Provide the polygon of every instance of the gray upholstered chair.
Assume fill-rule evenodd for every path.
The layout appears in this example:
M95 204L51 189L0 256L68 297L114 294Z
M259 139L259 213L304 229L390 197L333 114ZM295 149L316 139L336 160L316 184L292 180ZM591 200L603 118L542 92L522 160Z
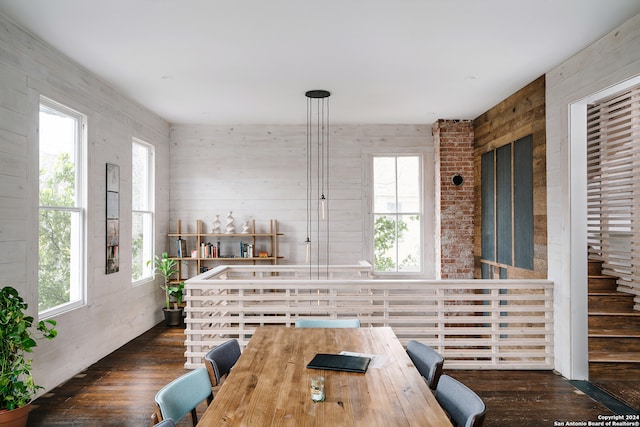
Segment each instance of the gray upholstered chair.
M465 385L444 373L440 378L437 389L436 399L455 425L459 427L481 427L484 421L486 413L486 406L480 397L472 390Z
M160 423L154 424L154 427L176 427L176 425L173 420L169 418L159 422Z
M156 414L158 422L170 419L176 422L183 418L186 414L191 413L192 423L194 427L197 423L196 406L206 399L208 404L212 402L212 388L208 373L205 368L198 368L179 377L163 387L155 396Z
M356 328L360 327L360 323L359 319L319 319L301 318L296 320L296 327L299 328Z
M420 342L414 340L410 340L407 346L407 352L417 369L424 378L429 386L433 390L437 390L438 382L443 370L444 359L443 356L432 348Z
M229 374L231 368L235 365L241 354L239 343L237 339L229 339L223 343L212 348L204 357L205 363L211 382L214 387L220 385L222 378Z

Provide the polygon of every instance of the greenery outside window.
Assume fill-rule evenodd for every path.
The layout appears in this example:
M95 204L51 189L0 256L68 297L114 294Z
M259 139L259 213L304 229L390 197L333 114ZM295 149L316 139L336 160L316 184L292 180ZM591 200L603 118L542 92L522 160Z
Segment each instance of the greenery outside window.
M422 190L421 157L414 155L405 155L401 156L373 156L373 220L374 270L378 273L418 273L422 271L422 205Z
M38 296L39 312L42 317L49 317L57 313L83 305L85 301L84 279L85 275L84 237L85 227L85 161L84 152L86 125L86 117L79 113L52 100L41 97L39 112L39 223Z
M153 278L153 268L146 262L153 259L154 203L154 150L152 146L134 138L132 145L132 282L144 281Z

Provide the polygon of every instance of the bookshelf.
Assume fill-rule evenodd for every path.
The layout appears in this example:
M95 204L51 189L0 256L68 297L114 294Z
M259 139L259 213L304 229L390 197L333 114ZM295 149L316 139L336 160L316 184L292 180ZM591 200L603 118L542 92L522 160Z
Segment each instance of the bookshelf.
M270 263L275 265L282 257L278 255L278 237L284 235L278 232L278 221L273 219L268 221L258 222L258 229L255 220L251 221L251 233L207 233L203 220L196 220L195 227L195 232L183 232L182 221L177 219L176 231L167 235L172 241L170 256L178 261L178 273L175 282L185 280L219 264L230 263Z

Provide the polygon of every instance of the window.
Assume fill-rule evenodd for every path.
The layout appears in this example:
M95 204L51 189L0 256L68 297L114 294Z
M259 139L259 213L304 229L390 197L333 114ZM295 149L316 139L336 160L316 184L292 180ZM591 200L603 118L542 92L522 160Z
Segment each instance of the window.
M154 203L153 197L154 191L154 152L152 146L141 141L133 139L132 148L132 282L140 281L153 278L153 270L151 266L147 266L147 261L153 258Z
M481 155L482 237L482 278L506 278L506 267L514 267L533 270L534 249L533 238L533 143L532 134L513 142Z
M374 270L378 272L399 273L414 273L422 271L422 199L421 156L373 156L373 224Z
M41 316L46 317L84 304L84 276L85 272L84 237L85 223L84 172L85 116L51 100L41 97L39 115L39 233L38 294L39 312Z

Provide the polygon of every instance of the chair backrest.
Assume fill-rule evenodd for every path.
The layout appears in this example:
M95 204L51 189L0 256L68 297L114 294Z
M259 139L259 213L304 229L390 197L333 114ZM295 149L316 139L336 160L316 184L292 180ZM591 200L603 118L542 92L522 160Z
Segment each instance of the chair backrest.
M360 328L360 323L359 319L317 319L301 318L296 320L296 327L299 328Z
M222 377L228 374L237 361L241 354L239 343L237 339L231 339L211 349L204 357L206 366L212 383L214 387L220 384Z
M193 425L195 426L197 422L197 417L195 413L195 409L198 404L206 399L210 402L212 397L212 388L208 373L205 368L198 368L187 373L179 377L163 387L156 395L154 400L159 410L158 420L172 419L176 422L183 418L187 413L191 412Z
M154 424L154 427L176 427L176 425L173 420L169 418L159 422L159 423Z
M427 382L432 391L437 389L438 382L443 370L444 359L443 356L432 348L420 342L414 340L410 340L407 346L407 352L417 369Z
M436 395L436 399L455 424L460 427L481 427L484 421L486 413L486 406L480 397L472 390L462 383L443 373L439 381Z

